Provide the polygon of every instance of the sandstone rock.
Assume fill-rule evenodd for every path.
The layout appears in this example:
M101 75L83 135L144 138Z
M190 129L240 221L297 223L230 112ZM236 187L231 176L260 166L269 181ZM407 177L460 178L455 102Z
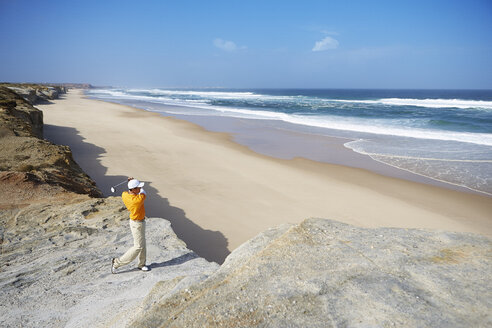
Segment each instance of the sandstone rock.
M37 96L36 91L34 88L24 87L9 87L9 89L10 89L19 95L31 104L35 104L39 99L38 94Z
M49 100L53 100L58 98L59 94L59 90L58 90L54 87L47 87L45 88L36 90L36 94L40 99Z
M31 137L25 137L7 136L0 139L0 148L3 150L0 153L0 171L4 171L3 178L4 186L8 185L8 181L6 172L13 172L30 173L31 177L36 176L38 181L61 187L69 191L80 193L88 194L94 197L101 197L102 193L96 186L94 182L74 161L69 147L65 146L55 145L47 141ZM0 195L11 191L3 190ZM9 195L3 195L4 199Z
M50 100L57 99L60 94L65 92L67 90L62 86L54 86L39 84L11 84L5 83L4 86L10 89L19 95L33 105L40 103L44 103Z
M120 198L94 199L84 195L65 193L57 199L53 198L50 203L36 203L20 208L10 209L10 215L0 216L0 231L2 238L0 261L0 327L122 327L141 311L157 301L146 296L152 288L159 290L177 290L205 279L218 268L217 264L208 262L187 249L184 243L176 237L168 221L158 218L149 218L147 224L148 264L152 271L145 273L131 265L119 269L119 274L113 275L110 270L112 256L120 256L133 244L128 222L128 214Z
M90 89L94 88L91 84L87 83L54 83L56 84L51 84L53 85L62 88L66 93L66 90L70 88L83 89Z
M168 296L160 294L161 300L133 322L130 327L391 327L491 327L492 302L491 263L491 241L485 237L469 234L386 228L372 229L359 228L329 220L309 219L298 225L286 225L265 232L235 250L216 273L202 283Z
M42 112L34 107L20 96L7 87L0 86L0 125L4 131L9 130L11 135L28 136L34 136L40 138L43 136L43 116Z
M67 146L55 145L45 140L42 140L43 120L42 112L28 103L18 95L8 88L0 86L0 150L0 176L4 187L0 191L0 207L3 200L22 201L24 197L12 199L11 191L6 188L10 186L9 178L18 173L24 174L24 180L39 183L45 183L55 186L60 186L66 190L75 192L88 194L94 197L102 197L102 194L90 177L73 160L71 151ZM16 187L22 190L31 188L31 184L27 184L23 187L19 185L19 181L16 177L15 181ZM35 90L46 90L54 92L58 89L41 86Z

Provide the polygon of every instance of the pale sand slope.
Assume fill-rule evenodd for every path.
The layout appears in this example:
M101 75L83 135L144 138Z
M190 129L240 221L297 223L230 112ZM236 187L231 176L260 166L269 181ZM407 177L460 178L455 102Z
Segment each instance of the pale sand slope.
M381 226L427 228L480 233L490 236L492 232L492 198L449 190L387 177L362 170L298 159L292 160L280 160L256 154L245 147L232 142L227 134L209 132L191 123L128 107L84 98L80 91L71 91L65 97L50 104L36 106L44 111L45 138L71 147L76 161L97 183L104 193L109 194L110 186L122 181L129 175L147 182L146 188L149 194L146 206L148 215L166 218L171 221L176 234L194 251L210 260L221 262L228 252L265 229L284 223L297 223L309 217L322 217L367 227ZM121 186L118 193L125 189Z

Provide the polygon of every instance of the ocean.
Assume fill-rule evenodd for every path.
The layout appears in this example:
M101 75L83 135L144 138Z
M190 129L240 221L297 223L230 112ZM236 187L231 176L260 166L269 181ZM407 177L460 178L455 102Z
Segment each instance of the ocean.
M154 89L102 88L88 90L87 95L92 98L119 103L191 121L211 130L232 133L234 139L256 151L283 158L305 157L319 161L330 162L328 150L318 143L295 146L289 136L298 135L342 138L345 147L363 155L367 155L379 162L422 176L482 193L492 195L492 90L380 90L324 89ZM269 134L258 133L258 129L245 128L245 125L280 131L274 147L261 147L269 143L261 138ZM228 122L229 130L217 122ZM241 121L242 128L236 128ZM317 148L308 152L307 148Z

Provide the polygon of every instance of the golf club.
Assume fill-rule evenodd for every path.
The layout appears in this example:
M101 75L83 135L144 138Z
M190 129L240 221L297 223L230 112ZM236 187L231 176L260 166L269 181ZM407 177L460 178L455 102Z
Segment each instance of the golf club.
M116 187L125 183L128 182L128 179L116 185L111 187L111 192L114 193L115 191L115 187Z

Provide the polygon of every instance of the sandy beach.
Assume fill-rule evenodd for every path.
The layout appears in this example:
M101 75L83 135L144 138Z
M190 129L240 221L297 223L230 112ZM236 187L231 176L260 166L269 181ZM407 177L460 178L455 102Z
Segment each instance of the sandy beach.
M439 229L492 235L492 198L389 177L364 170L300 159L283 160L261 155L233 142L228 134L207 131L195 124L130 107L85 98L80 90L71 90L65 97L50 104L35 106L43 111L45 124L44 135L49 141L70 146L76 161L96 182L105 195L111 196L110 187L125 180L128 175L146 182L145 188L149 195L146 205L148 215L169 220L176 234L187 243L188 247L207 259L221 263L231 251L260 232L283 223L296 223L310 217L328 218L364 227L394 227ZM119 187L115 195L120 195L125 185Z

